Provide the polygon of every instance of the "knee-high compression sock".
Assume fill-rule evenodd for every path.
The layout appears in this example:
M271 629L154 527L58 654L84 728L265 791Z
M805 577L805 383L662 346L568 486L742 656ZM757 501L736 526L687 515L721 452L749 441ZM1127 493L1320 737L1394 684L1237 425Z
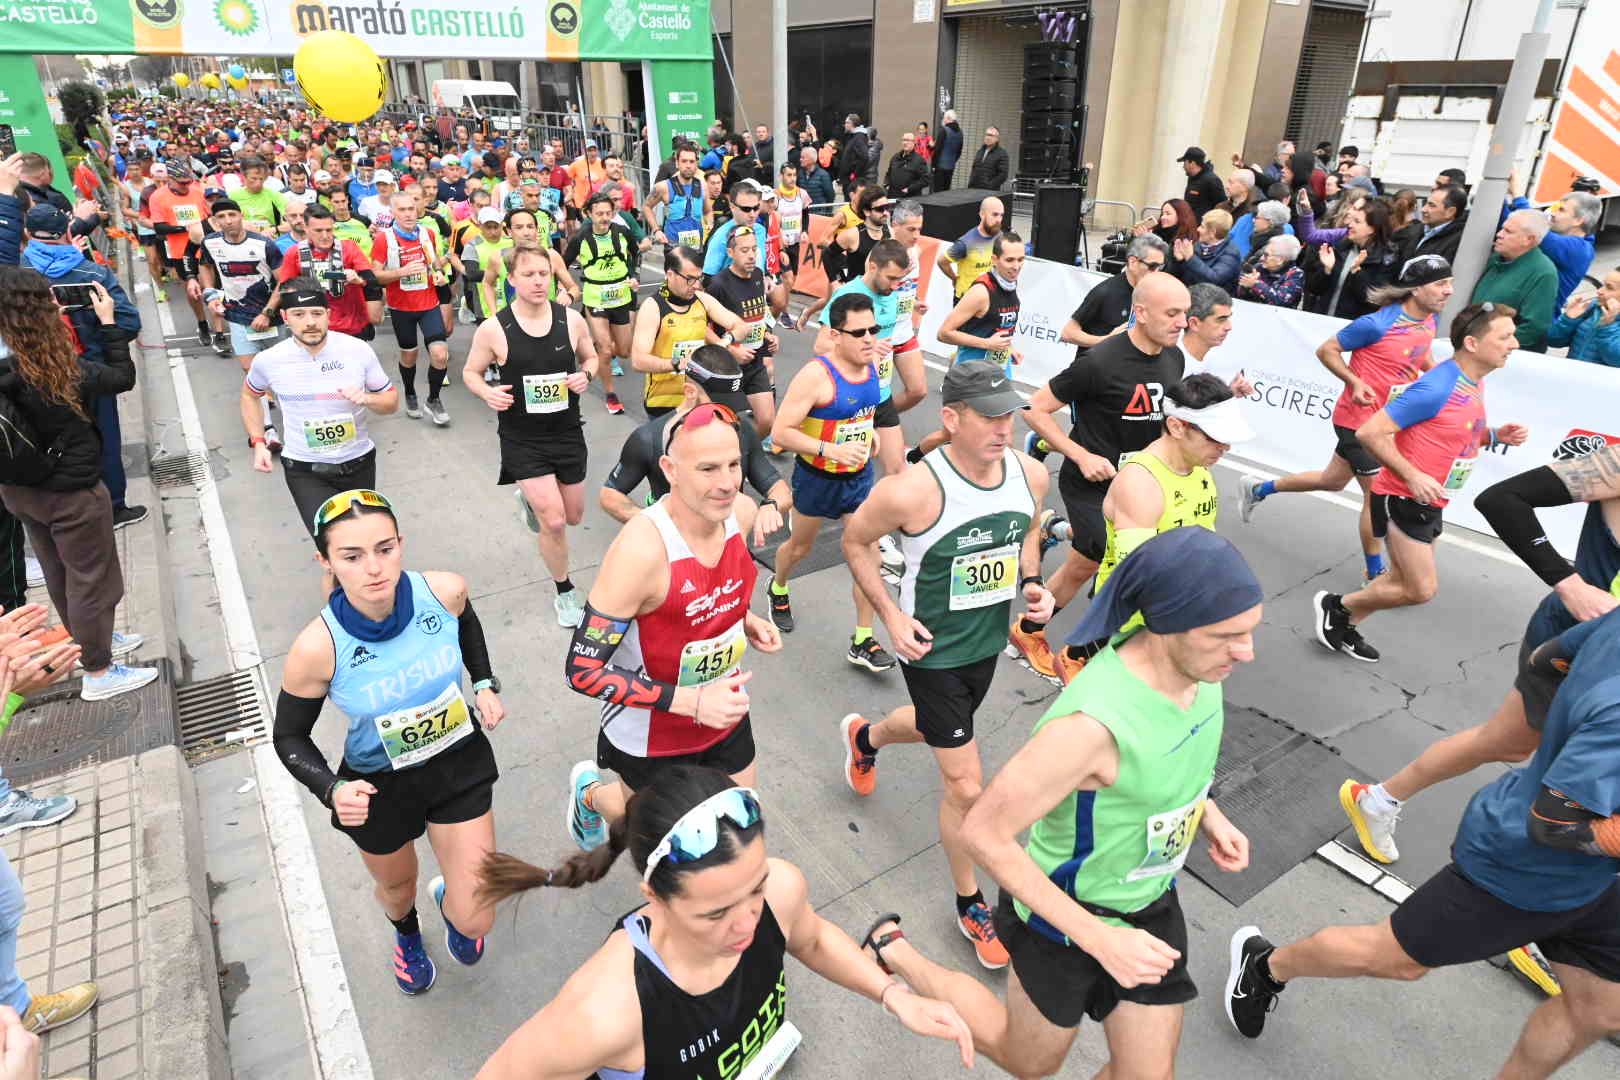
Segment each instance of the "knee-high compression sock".
M435 401L439 400L440 392L448 376L448 370L430 366L428 370L428 385L429 391L428 400Z
M405 392L409 396L415 397L416 379L416 367L400 365L399 369L400 379Z

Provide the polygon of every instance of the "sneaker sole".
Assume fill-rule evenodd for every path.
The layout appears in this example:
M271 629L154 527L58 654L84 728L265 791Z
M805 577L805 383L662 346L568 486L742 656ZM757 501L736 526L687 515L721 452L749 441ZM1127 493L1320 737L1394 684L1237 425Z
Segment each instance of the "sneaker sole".
M1023 660L1033 672L1044 678L1053 679L1061 678L1055 668L1050 672L1043 670L1034 660L1029 653L1016 637L1009 633L1009 645L1016 657Z
M60 822L73 814L77 810L77 805L54 817L18 822L0 827L0 837L22 829L50 826Z
M1233 1014L1232 1005L1233 996L1242 972L1243 945L1252 937L1260 935L1260 929L1252 924L1240 928L1234 932L1229 945L1229 972L1226 982L1224 1004L1224 1009L1229 1021L1237 1033L1246 1038L1250 1038L1239 1027Z
M1550 997L1560 996L1564 991L1558 981L1529 954L1526 946L1510 950L1507 954L1507 960L1518 973Z
M155 669L150 676L138 682L107 692L92 692L85 688L81 687L80 698L85 701L96 701L109 699L143 687L156 680L157 674Z
M114 521L114 530L121 529L131 525L138 524L146 520L150 513L149 512L136 518L130 518L120 521ZM279 445L271 452L276 452L280 449ZM43 585L43 578L41 582Z
M462 966L469 967L476 965L483 956L482 951L478 952L475 958L471 961L463 961L452 946L450 924L443 911L443 893L446 887L443 876L438 874L430 883L430 893L434 898L441 915L441 919L445 924L445 947L448 954Z
M1314 615L1314 627L1315 635L1320 644L1331 652L1337 653L1341 651L1330 643L1327 637L1326 628L1328 617L1323 601L1331 594L1326 590L1321 590L1316 593L1313 599Z
M1247 524L1251 522L1253 512L1259 501L1253 497L1253 487L1260 482L1258 477L1246 474L1241 477L1240 482L1242 486L1240 493L1240 518L1243 523Z
M135 654L145 644L144 640L135 645L112 650L110 654L114 661L125 659Z
M32 1034L39 1035L67 1026L84 1017L92 1010L99 1000L99 992L86 1005L82 1010L53 1021L35 1028L27 1028Z
M873 673L884 673L893 669L897 662L892 662L886 666L881 666L873 663L862 656L846 653L846 659L852 664Z
M585 760L574 765L570 773L570 793L568 805L565 809L565 832L583 850L589 851L595 849L584 846L577 838L575 833L574 812L575 797L574 793L577 789L580 776L587 771L594 771L595 765Z
M1380 852L1374 844L1362 813L1353 796L1354 780L1345 780L1338 791L1339 804L1348 818L1365 853L1380 864L1391 864L1398 860L1398 854L1391 856Z
M851 734L851 725L864 719L860 714L851 713L846 715L840 722L840 728L843 739L845 753L843 774L847 785L856 795L864 797L867 793L863 793L856 789L852 778L854 759L854 743Z
M986 961L977 949L978 942L962 924L960 915L957 919L958 929L967 940L974 945L974 955L983 968L994 971L1003 969L1007 966L1007 962L995 964Z

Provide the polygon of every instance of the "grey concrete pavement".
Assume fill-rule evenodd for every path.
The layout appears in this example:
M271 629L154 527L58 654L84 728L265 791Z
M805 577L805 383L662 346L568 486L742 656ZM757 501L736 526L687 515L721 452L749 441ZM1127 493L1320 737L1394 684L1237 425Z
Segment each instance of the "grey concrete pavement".
M1317 588L1352 589L1360 579L1353 514L1319 499L1294 496L1267 501L1251 527L1238 522L1234 471L1222 470L1223 532L1242 548L1266 584L1267 608L1256 661L1231 677L1227 700L1277 716L1339 748L1348 766L1382 775L1438 736L1483 719L1508 687L1518 634L1542 590L1527 570L1453 545L1440 547L1442 594L1426 609L1376 616L1366 630L1387 660L1373 668L1325 653L1310 633L1310 597ZM882 756L878 793L860 804L842 784L836 722L848 710L876 713L906 700L899 675L871 676L841 660L852 620L847 573L840 565L796 581L798 627L782 655L755 657L754 713L772 851L806 871L815 903L855 934L880 910L901 909L911 938L936 959L978 973L970 947L952 927L951 893L936 835L937 771L921 748ZM505 689L508 720L492 737L503 773L494 795L499 846L542 864L554 863L570 851L561 823L569 764L593 753L597 712L560 677L568 633L554 623L549 586L531 535L520 525L509 489L498 488L494 416L452 379L445 398L454 422L445 430L398 415L374 421L380 486L400 508L409 567L458 570L469 579ZM1180 1067L1185 1077L1486 1075L1496 1067L1534 1001L1516 982L1482 964L1438 974L1420 984L1326 983L1290 988L1264 1042L1248 1045L1229 1029L1220 1006L1228 934L1250 920L1285 938L1327 922L1381 919L1391 904L1323 863L1308 861L1237 910L1188 875L1181 885L1193 934L1192 965L1204 995L1188 1012ZM585 891L538 891L501 914L477 969L460 969L443 949L439 918L424 889L418 903L440 980L429 995L407 1002L392 985L390 936L352 843L329 827L326 811L306 797L306 815L358 1015L377 1076L466 1077L521 1022L542 1005L636 899L633 875L622 869ZM241 375L233 362L190 348L187 361L272 688L289 642L321 605L311 547L280 475L253 474L235 410ZM887 1017L794 966L791 1014L807 1038L788 1071L803 1078L869 1071L877 1061L893 1076L937 1077L953 1072L950 1050L908 1037ZM1003 663L977 723L987 777L1019 746L1055 690L1011 661ZM575 582L587 589L615 525L595 508L595 490L639 416L607 417L595 390L584 406L591 454L586 522L571 534ZM1419 882L1442 863L1461 803L1485 775L1450 783L1414 803L1403 826L1401 876ZM197 588L180 620L183 651L203 670L213 661L205 588ZM1088 1025L1062 1076L1090 1076L1105 1059L1099 1030ZM1597 1078L1620 1073L1620 1049L1597 1046L1562 1075ZM786 333L779 385L808 357L810 337ZM342 743L342 720L328 709L315 736L334 761ZM913 439L936 419L928 404L905 417ZM471 332L457 328L453 367L458 375ZM435 871L429 845L420 844L423 886ZM392 340L377 343L387 371L395 367ZM1071 626L1080 605L1059 617L1055 633ZM620 395L637 400L634 375Z

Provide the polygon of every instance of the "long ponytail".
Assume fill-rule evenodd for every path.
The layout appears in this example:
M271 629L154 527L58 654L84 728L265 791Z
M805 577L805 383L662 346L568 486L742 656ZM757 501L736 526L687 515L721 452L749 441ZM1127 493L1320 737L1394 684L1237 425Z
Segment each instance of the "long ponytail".
M518 894L540 887L576 888L599 881L604 877L628 845L628 816L610 824L608 842L588 851L574 854L559 866L552 869L543 869L507 853L493 852L486 854L478 870L479 883L475 891L475 899L481 905L493 905Z

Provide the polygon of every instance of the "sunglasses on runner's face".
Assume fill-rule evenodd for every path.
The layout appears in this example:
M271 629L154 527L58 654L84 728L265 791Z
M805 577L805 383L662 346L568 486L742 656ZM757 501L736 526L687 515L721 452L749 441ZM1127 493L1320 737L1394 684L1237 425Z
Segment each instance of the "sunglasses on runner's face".
M743 213L753 213L758 212L761 208L761 204L757 203L746 206L734 203L733 208L737 211Z
M334 495L321 504L314 516L313 523L314 529L318 531L352 509L357 505L384 509L392 512L391 504L386 497L371 489L352 489Z
M667 455L677 432L684 427L694 430L705 426L712 421L718 420L731 426L740 433L740 423L737 414L728 406L715 402L706 402L695 407L679 417L672 423L666 434L664 448Z
M648 881L660 863L666 860L673 864L691 863L700 860L713 852L718 844L719 824L722 818L728 819L741 830L751 828L762 819L756 791L752 788L734 787L711 796L684 814L658 844L648 858L643 876L644 883Z
M866 327L849 328L838 330L839 333L858 338L874 335L879 331L876 325Z

